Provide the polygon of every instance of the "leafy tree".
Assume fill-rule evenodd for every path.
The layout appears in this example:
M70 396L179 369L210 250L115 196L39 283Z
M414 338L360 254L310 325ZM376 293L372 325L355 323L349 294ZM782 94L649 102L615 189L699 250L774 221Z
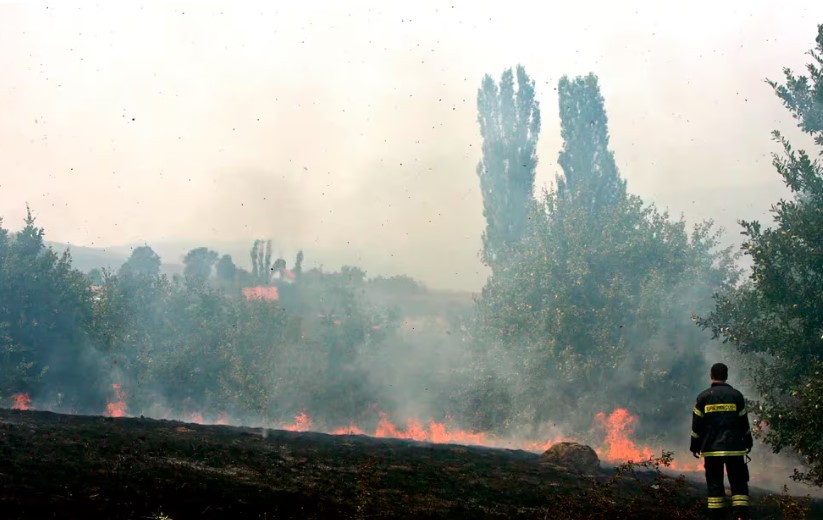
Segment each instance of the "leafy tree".
M823 103L823 30L818 25L818 34L816 38L816 49L810 50L809 54L812 58L812 63L807 64L807 69L809 76L797 76L788 68L783 69L787 84L781 85L772 81L768 82L798 122L800 129L814 138L816 144L823 147L823 111L821 107Z
M216 266L216 274L219 279L225 282L234 282L237 278L238 270L230 255L226 254L221 257Z
M251 273L252 277L256 283L260 275L258 261L258 252L260 245L261 240L255 240L252 247L250 251L250 255L252 264L252 269Z
M716 297L716 307L707 317L699 319L699 324L750 356L755 368L754 379L760 398L756 404L757 422L765 433L764 441L777 452L787 449L798 453L807 465L807 470L795 473L795 478L823 487L823 312L823 165L803 151L796 151L779 132L774 132L775 140L782 145L783 155L774 154L773 164L792 194L792 199L779 201L772 209L775 227L764 229L758 221L741 222L746 240L742 249L753 261L748 282ZM816 51L810 52L814 63L808 65L809 76L796 77L789 69L784 70L786 83L769 82L804 132L814 137L817 144L823 144L823 77L820 72L823 65L823 25L819 25Z
M524 235L527 223L529 202L532 196L537 159L535 149L540 127L540 109L534 95L534 83L521 65L516 68L517 87L515 91L515 73L510 69L504 70L499 85L488 75L484 77L477 96L478 120L483 141L483 157L477 168L483 198L484 214L487 223L483 238L483 259L486 264L496 269Z
M260 284L267 285L271 282L273 271L271 260L272 250L272 245L271 240L265 241L256 239L250 252L252 263L252 276L255 284Z
M272 244L270 239L266 243L265 253L263 263L260 269L261 273L264 277L264 282L268 284L271 280L273 272L271 260L272 258ZM278 270L275 267L274 270Z
M89 387L83 373L88 368L81 353L92 341L90 334L92 321L91 292L85 275L71 267L71 256L67 250L61 256L43 244L44 230L37 225L29 209L23 228L9 241L7 231L0 232L0 350L0 392L23 391L37 393L45 384L54 390L79 396L95 390Z
M620 177L612 152L609 148L608 122L597 78L593 73L583 77L578 77L571 80L565 76L560 79L558 88L561 125L561 135L565 143L559 157L559 162L564 174L557 177L557 195L562 198L580 199L577 204L594 212L601 208L620 202L626 196L625 181Z
M293 270L298 277L302 274L304 257L304 253L301 249L297 254Z
M129 258L120 268L119 273L124 274L156 276L160 273L161 260L159 256L154 252L152 248L146 245L135 248Z
M479 336L487 350L481 366L472 368L480 377L465 402L491 395L509 410L508 419L502 421L500 409L493 405L484 411L502 422L540 425L562 416L582 427L590 425L593 416L604 409L633 403L648 429L647 435L674 430L678 420L670 410L687 407L697 389L695 374L704 370L703 349L709 339L691 324L692 312L710 308L712 292L734 282L736 274L730 249L718 250L718 232L707 222L689 232L682 220L675 221L626 191L608 148L606 118L595 77L561 80L561 124L568 139L560 156L564 172L555 192L545 192L542 201L533 201L527 231L506 270L494 271L478 301ZM581 118L597 118L598 124L580 124ZM489 419L481 415L475 418L481 423ZM503 386L504 393L489 385Z
M422 283L409 276L403 275L395 275L397 276L385 277L379 276L369 280L368 285L370 289L388 293L401 294L420 294L426 291Z
M212 269L218 258L218 253L205 247L201 247L189 251L184 258L184 277L191 282L203 284L211 276Z
M87 276L91 285L96 285L98 286L103 284L104 280L102 271L98 268L92 268L87 274Z

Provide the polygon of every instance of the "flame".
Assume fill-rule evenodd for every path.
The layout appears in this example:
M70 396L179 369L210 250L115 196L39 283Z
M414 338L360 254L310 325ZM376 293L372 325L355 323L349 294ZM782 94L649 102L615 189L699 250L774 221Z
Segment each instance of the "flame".
M30 404L31 400L30 396L26 393L18 393L11 396L13 402L11 408L15 410L30 410L31 408Z
M634 427L637 421L637 417L630 414L627 409L617 408L607 416L602 411L595 416L595 422L606 431L606 437L602 446L595 450L599 457L611 462L638 462L649 459L658 453L646 446L637 446L629 437L634 431ZM669 467L673 471L694 472L703 470L703 463L699 459L692 462L672 461Z
M626 409L617 408L607 417L602 411L595 416L595 422L607 431L603 446L597 452L600 457L610 461L631 461L638 462L653 456L653 452L649 448L636 446L634 442L629 439L629 435L634 432L634 425L637 421L636 417L631 415Z
M294 417L295 421L296 422L291 425L286 426L281 429L290 431L303 432L311 430L312 426L312 418L307 414L303 412Z
M380 438L396 438L437 443L456 443L474 445L486 445L486 435L482 433L473 433L455 428L449 428L444 422L430 421L426 429L418 420L414 419L407 421L405 430L401 430L389 420L386 414L381 413L380 418L373 436Z
M382 413L372 435L353 423L330 431L331 435L369 435L379 438L393 438L438 443L450 443L519 449L542 453L558 442L576 442L572 437L559 436L541 441L518 441L495 437L483 432L470 432L448 425L449 420L442 422L431 420L424 426L418 419L409 419L403 429L391 422L386 413ZM594 417L595 424L606 432L602 445L594 449L601 459L612 463L627 462L640 462L654 457L659 451L646 446L638 446L630 437L633 433L638 419L625 408L617 408L610 413L600 412ZM126 415L125 393L117 383L111 386L117 395L117 401L108 403L105 416L121 417ZM310 414L301 412L294 417L294 423L278 427L286 431L303 432L312 430L314 424ZM682 472L703 471L703 460L672 461L669 469ZM222 411L214 421L205 421L202 413L189 413L188 418L192 423L225 425L230 424L230 417ZM14 394L15 409L28 409L30 400L27 394Z
M121 384L112 384L111 387L115 392L117 397L117 401L107 403L105 414L104 415L108 417L122 417L126 416L126 411L127 409L125 400L126 394L121 388Z

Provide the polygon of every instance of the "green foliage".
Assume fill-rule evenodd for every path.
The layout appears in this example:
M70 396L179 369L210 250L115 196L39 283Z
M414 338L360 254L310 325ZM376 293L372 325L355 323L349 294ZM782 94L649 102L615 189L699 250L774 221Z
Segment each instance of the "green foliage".
M807 64L807 69L809 76L797 76L788 68L784 69L786 84L781 85L773 81L768 81L778 96L796 119L801 130L814 137L816 144L823 147L823 104L823 23L818 28L818 34L816 38L816 49L810 50L809 54L812 58L812 63Z
M739 351L750 355L755 366L754 380L761 398L756 407L758 424L765 433L764 440L777 452L788 449L799 454L808 465L808 471L796 473L795 478L817 485L823 485L823 351L823 175L823 164L812 160L806 152L794 150L787 140L775 131L775 139L782 145L783 155L774 154L773 165L793 194L792 200L781 200L772 209L775 227L764 230L759 222L741 222L746 240L742 249L751 258L753 266L748 282L717 296L715 309L699 322L702 327L711 329L714 335L736 346ZM803 129L818 139L823 131L819 123L823 120L822 80L819 68L813 64L808 66L812 77L796 77L786 69L786 85L769 82ZM823 45L823 24L819 28L817 53L811 53L819 66Z
M223 255L216 264L216 275L219 280L230 283L235 281L237 279L238 269L234 263L230 255Z
M202 284L211 276L212 269L219 257L218 253L205 247L201 247L190 250L184 258L184 275L187 280L193 283Z
M594 77L561 81L561 118L567 141L560 159L569 176L559 183L559 192L546 192L542 201L530 203L530 225L518 250L491 277L478 301L480 341L490 344L487 365L497 367L495 377L483 376L504 385L510 397L499 404L511 409L510 421L537 425L559 417L577 419L581 427L591 424L591 418L603 409L628 405L659 432L673 431L680 418L671 411L688 408L696 390L695 373L704 373L703 348L709 339L692 325L691 314L710 308L712 292L731 285L736 279L731 251L718 249L718 233L708 221L687 232L684 220L675 221L633 195L626 194L608 147L605 114ZM478 392L488 394L485 381L478 381ZM582 124L580 119L594 120L598 124ZM486 412L500 415L493 405Z
M302 266L304 258L303 250L299 250L297 254L293 270L298 276L302 273L303 268Z
M398 276L385 277L379 276L368 280L368 288L373 291L383 292L387 293L408 295L415 294L420 294L425 292L425 287L418 281L411 277L404 275L396 275Z
M94 286L98 286L103 284L104 280L102 270L98 268L95 268L90 270L87 274L88 279L90 284Z
M564 174L557 177L557 193L559 198L576 199L576 205L594 212L620 202L626 195L625 180L621 179L612 152L609 147L608 121L597 77L592 74L571 80L565 76L560 79L558 88L561 125L561 136L565 142L558 160Z
M148 246L141 246L134 249L128 260L121 266L119 271L122 275L128 273L135 275L156 275L160 273L161 258Z
M44 245L42 228L37 227L33 215L28 211L24 227L11 237L5 229L0 228L0 399L4 399L11 393L37 391L38 385L49 384L59 391L77 391L82 382L83 364L78 355L80 350L88 344L92 320L91 293L86 275L71 268L71 258L68 252L59 255Z
M271 281L274 268L271 263L271 258L272 244L271 240L266 241L260 240L255 240L250 253L252 265L251 279L253 284L258 285L268 285Z
M540 109L534 95L534 84L521 65L515 69L517 86L515 91L515 75L510 68L503 72L499 85L488 75L484 77L477 96L478 118L483 144L483 158L477 167L483 199L484 209L483 213L487 223L483 238L483 260L495 269L516 245L524 234L527 224L527 204L532 196L537 159L535 149L540 127Z

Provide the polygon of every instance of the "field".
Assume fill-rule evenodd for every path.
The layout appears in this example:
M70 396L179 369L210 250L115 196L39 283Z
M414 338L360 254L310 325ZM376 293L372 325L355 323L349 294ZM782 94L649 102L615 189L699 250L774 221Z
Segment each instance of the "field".
M614 470L607 468L590 478L541 461L538 454L524 451L425 443L354 435L334 435L224 426L209 426L143 418L112 418L64 415L47 412L0 410L0 519L89 518L126 519L243 518L278 519L361 518L562 518L685 518L691 508L703 509L703 482L684 480L673 494L666 487L677 483L669 478L655 481L656 472L648 471L613 481ZM756 502L763 503L763 494L754 493Z

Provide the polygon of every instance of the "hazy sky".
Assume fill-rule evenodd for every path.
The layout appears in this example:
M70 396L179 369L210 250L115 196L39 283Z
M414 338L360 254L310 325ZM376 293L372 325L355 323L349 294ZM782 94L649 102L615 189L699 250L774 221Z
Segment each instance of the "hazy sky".
M689 219L711 217L731 228L736 218L762 217L782 189L770 162L772 128L791 131L794 125L763 79L780 79L782 66L802 70L823 14L820 0L788 2L578 2L452 2L268 2L173 4L125 2L0 4L0 213L7 227L17 228L28 200L50 240L98 246L179 240L213 243L269 237L290 256L298 246L307 249L307 263L356 262L372 274L406 272L436 287L478 289L486 275L477 257L484 223L475 166L480 157L475 98L481 77L521 62L536 81L543 115L538 186L552 182L560 144L555 84L562 75L599 74L610 122L613 150L630 190Z

